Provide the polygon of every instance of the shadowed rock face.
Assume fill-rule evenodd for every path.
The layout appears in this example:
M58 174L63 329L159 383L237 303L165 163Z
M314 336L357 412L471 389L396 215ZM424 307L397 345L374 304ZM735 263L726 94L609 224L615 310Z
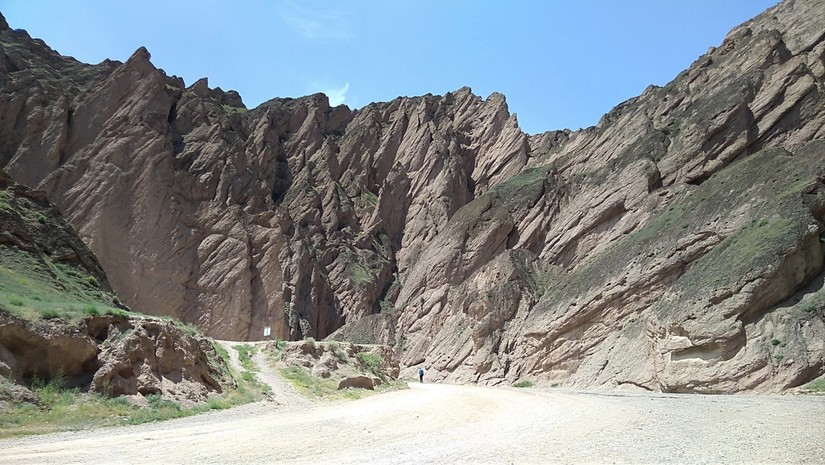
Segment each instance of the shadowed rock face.
M343 325L335 337L395 343L403 366L427 365L433 378L499 384L524 378L582 386L634 385L647 389L686 392L772 391L796 386L825 372L825 293L822 289L825 129L825 3L813 0L785 2L735 30L665 87L653 87L610 111L596 127L526 136L498 93L483 100L465 89L441 96L402 98L356 110L330 106L324 95L272 100L248 111L237 94L209 88L205 79L190 86L154 67L142 48L125 63L80 64L7 27L0 32L0 161L16 180L46 190L98 256L114 288L135 311L177 316L225 339L258 339L268 325L276 338L325 337Z

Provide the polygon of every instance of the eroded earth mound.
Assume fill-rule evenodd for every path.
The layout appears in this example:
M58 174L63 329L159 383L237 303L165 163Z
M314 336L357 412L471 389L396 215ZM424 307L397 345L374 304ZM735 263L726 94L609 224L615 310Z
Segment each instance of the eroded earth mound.
M106 315L86 318L73 325L60 320L30 321L17 318L0 308L0 375L18 385L7 400L32 401L33 397L18 393L35 378L47 381L58 378L65 387L86 389L110 396L146 396L153 394L188 405L205 402L211 393L222 393L223 387L233 383L224 362L217 354L209 339L191 335L172 323L152 317ZM1 392L0 397L7 397L8 392Z

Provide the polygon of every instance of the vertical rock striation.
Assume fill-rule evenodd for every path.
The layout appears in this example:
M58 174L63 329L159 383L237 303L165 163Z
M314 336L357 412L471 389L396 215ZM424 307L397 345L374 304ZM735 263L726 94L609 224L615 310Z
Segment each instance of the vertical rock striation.
M353 111L343 106L332 108L323 94L297 99L275 99L248 111L236 93L209 88L205 78L186 88L181 80L153 67L148 52L141 47L125 63L105 62L91 67L59 55L21 31L2 30L5 64L0 111L5 143L0 156L7 170L19 181L46 190L98 256L118 292L130 306L147 313L172 315L198 324L212 335L236 339L260 338L264 326L271 326L277 338L324 337L346 322L374 313L393 302L400 276L436 236L454 212L477 195L518 172L527 162L528 142L500 94L482 100L466 88L442 97L403 98Z

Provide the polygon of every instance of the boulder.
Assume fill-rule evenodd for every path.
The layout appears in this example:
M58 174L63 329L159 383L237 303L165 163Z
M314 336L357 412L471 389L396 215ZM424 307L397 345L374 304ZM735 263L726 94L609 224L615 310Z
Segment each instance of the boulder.
M228 382L215 364L218 358L214 356L214 350L208 342L189 335L175 325L153 318L130 319L131 326L104 345L98 357L102 366L95 373L91 385L91 389L111 395L160 394L186 403L203 402L213 392L222 393L222 384Z
M365 376L353 376L351 377L346 377L341 380L338 385L338 389L357 388L373 390L375 386L374 378L372 378Z

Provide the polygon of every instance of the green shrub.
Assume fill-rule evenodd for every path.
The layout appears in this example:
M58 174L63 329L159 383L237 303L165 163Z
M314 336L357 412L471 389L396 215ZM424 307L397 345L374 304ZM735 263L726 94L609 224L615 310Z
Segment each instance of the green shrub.
M199 335L201 332L199 328L195 325L176 321L176 326L180 328L184 333L194 336L195 335Z
M208 398L206 406L210 410L219 410L226 409L232 406L225 398L218 396L213 396Z
M225 363L229 364L231 359L231 358L228 352L222 345L218 343L213 341L213 346L215 350L218 355Z
M87 314L94 317L100 316L100 311L93 305L89 304L84 307L83 311Z
M41 314L41 318L46 320L53 319L58 319L60 318L60 314L55 310L51 309L45 309Z
M533 386L532 382L528 380L523 380L514 384L513 386L517 388L528 388Z
M281 376L288 381L300 392L305 395L321 398L330 397L335 392L337 387L332 381L314 377L301 367L295 366L291 366L280 370Z
M11 298L9 301L10 304L14 306L23 306L24 304L23 300L15 297L16 298Z
M379 302L380 312L382 313L391 314L395 314L397 309L393 303L386 300L382 300L380 301Z
M62 371L56 374L52 379L46 381L36 376L31 380L31 390L38 398L41 405L47 408L52 408L58 405L66 405L70 404L77 393L77 390L64 390L65 378Z
M177 418L190 415L194 413L198 413L198 409L182 409L179 403L171 400L163 399L160 394L150 394L145 397L149 403L149 408L143 409L138 409L127 418L128 424L138 424L155 421Z
M128 316L128 313L122 310L118 309L111 308L107 308L105 312L106 315L109 315L119 317L124 317Z
M370 371L375 374L380 375L381 371L380 370L382 362L382 357L378 354L373 353L361 352L356 355L356 358Z
M823 379L818 379L810 382L802 387L803 391L807 393L812 393L825 394L825 378L821 378Z
M773 338L770 342L772 346L776 346L781 344L781 341L777 339Z
M85 283L89 285L96 288L100 286L97 280L94 276L86 276L84 279Z
M804 304L801 307L803 311L807 313L811 313L815 311L816 310L816 306L813 302L808 302Z
M408 349L409 345L409 340L407 336L405 335L401 335L401 336L396 342L396 348L400 348L401 351L405 351Z
M222 104L221 106L225 114L231 115L237 113L243 114L249 111L247 110L249 109L242 107L237 107L226 104Z
M0 210L10 211L14 210L11 205L9 201L9 196L4 189L0 192Z
M377 206L378 200L378 196L374 193L368 190L364 189L358 199L358 208L366 208L372 210Z
M340 345L337 341L332 341L326 344L326 348L331 351L340 362L344 363L348 363L348 357L346 352Z
M35 391L43 390L45 389L58 390L62 388L64 383L64 376L61 371L54 377L48 381L35 375L32 379L30 385L31 389Z
M247 370L254 371L256 367L254 363L251 359L252 355L256 352L256 347L248 344L236 345L235 348L238 352L240 362L243 368Z
M168 400L162 398L161 394L148 394L146 398L149 404L152 409L159 409L166 408L174 410L181 410L180 404L174 401Z

